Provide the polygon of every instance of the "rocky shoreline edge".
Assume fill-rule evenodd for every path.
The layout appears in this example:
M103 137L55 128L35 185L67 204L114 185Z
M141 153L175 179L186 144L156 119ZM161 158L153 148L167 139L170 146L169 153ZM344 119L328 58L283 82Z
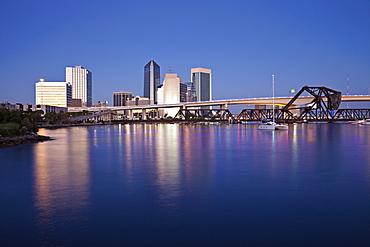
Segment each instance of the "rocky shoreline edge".
M0 148L3 148L16 146L21 144L25 144L32 143L41 142L45 141L52 140L49 136L46 136L34 134L28 134L28 135L12 137L0 137Z

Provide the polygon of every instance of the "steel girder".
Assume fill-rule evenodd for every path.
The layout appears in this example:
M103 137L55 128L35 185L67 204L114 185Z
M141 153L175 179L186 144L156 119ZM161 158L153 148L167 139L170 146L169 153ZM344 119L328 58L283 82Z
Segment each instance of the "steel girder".
M370 118L370 109L338 109L335 114L334 117L335 120L351 120L368 119Z
M178 113L176 114L175 118L186 120L228 120L229 118L233 119L234 118L232 113L227 109L180 109Z
M286 120L313 120L320 121L324 119L332 119L334 116L334 111L338 109L340 105L341 101L341 92L325 87L310 87L306 86L302 88L282 110L286 116L285 117ZM314 99L303 107L292 108L293 103L305 92L307 92L313 96L314 96ZM290 110L294 109L300 109L300 114L295 116Z
M268 109L243 109L237 117L236 119L243 121L260 121L263 119L270 119L274 118L279 121L284 121L286 120L285 113L280 109L274 109L276 110Z

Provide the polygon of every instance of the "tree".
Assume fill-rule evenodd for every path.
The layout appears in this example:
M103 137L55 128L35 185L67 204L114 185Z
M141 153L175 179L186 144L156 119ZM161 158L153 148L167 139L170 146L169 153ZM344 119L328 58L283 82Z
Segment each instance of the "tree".
M45 114L44 117L45 121L50 124L54 124L56 120L56 115L58 115L54 112L49 112Z

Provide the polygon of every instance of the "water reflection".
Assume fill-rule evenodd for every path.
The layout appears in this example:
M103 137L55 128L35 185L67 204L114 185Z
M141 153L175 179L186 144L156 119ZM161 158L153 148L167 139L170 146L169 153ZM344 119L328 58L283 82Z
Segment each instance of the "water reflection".
M159 200L163 201L165 206L175 206L172 200L180 195L179 191L180 181L180 153L180 147L179 138L180 140L179 126L174 124L170 125L157 125L159 132L156 136L154 145L150 143L148 144L153 148L155 144L156 156L155 158L156 162L156 185L158 186L159 196Z
M37 219L38 225L45 229L53 230L56 225L62 225L77 220L81 220L81 216L85 211L90 203L90 173L89 169L90 161L90 144L87 128L67 128L69 129L47 130L40 129L40 134L53 136L54 140L50 142L40 143L34 146L34 180L35 206L38 212Z
M85 246L100 245L115 246L119 245L134 246L175 246L179 238L185 247L203 243L207 245L244 245L254 238L253 246L273 245L283 238L286 232L295 232L298 243L296 247L309 242L314 247L311 236L329 236L327 244L344 232L351 232L350 241L366 236L370 221L367 213L370 203L370 127L339 124L308 124L292 125L288 131L260 132L255 124L237 125L218 125L135 124L127 125L97 126L51 130L41 130L40 134L52 136L54 141L27 145L1 150L2 166L1 180L6 199L2 201L0 226L13 236L23 233L44 239L44 246ZM6 197L15 191L20 192L19 196ZM31 162L24 162L25 157L34 157ZM30 246L40 246L37 238ZM295 245L288 241L283 246ZM189 236L194 236L194 242L189 240ZM28 167L33 167L31 176ZM29 192L30 183L34 190ZM237 241L229 243L231 238ZM260 240L269 239L269 243Z

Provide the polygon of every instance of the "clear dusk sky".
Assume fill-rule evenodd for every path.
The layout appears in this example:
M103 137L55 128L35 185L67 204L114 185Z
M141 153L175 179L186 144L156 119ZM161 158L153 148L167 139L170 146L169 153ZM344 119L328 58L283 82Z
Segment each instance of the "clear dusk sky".
M172 66L172 71L182 77L184 82L190 81L190 68L203 67L212 69L214 99L258 97L271 96L271 75L275 74L276 96L286 96L291 88L299 89L303 86L327 86L346 94L346 79L349 72L349 94L368 94L370 86L370 0L227 0L198 1L188 0L157 1L131 0L102 1L90 0L35 0L31 1L9 0L0 0L0 102L23 103L35 103L35 83L41 78L51 81L65 81L65 66L81 65L93 73L93 102L111 100L114 91L129 91L136 95L143 95L143 67L152 58L161 66L161 81L168 70L168 66Z

